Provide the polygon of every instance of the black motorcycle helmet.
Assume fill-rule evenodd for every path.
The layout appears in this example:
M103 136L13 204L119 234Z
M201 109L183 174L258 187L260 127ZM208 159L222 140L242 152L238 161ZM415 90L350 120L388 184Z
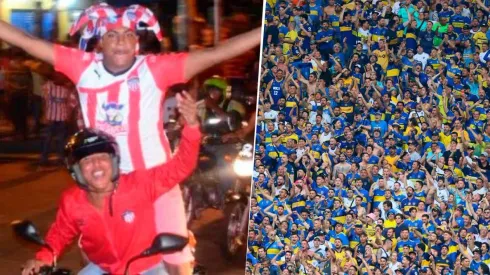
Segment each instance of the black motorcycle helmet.
M88 184L83 176L82 177L79 161L83 158L96 153L109 153L112 158L112 175L111 179L115 184L119 176L119 165L120 157L117 143L113 137L102 131L95 129L83 129L72 136L68 141L65 147L65 161L68 169L73 179L76 181L77 185L83 189L88 190Z

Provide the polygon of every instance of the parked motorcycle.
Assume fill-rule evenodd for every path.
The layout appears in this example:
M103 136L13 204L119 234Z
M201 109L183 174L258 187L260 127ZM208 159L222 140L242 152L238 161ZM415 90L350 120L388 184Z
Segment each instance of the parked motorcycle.
M253 144L245 144L234 161L233 165L233 169L237 177L235 183L234 189L227 193L225 211L225 215L227 222L227 226L225 252L230 257L234 257L242 248L246 248L247 234L247 228L249 216L249 200L251 184L251 179L253 167Z
M189 240L187 237L166 233L161 233L156 236L152 242L151 246L129 260L126 265L124 274L128 275L130 265L139 259L159 254L168 254L180 251L188 244ZM16 235L21 238L32 243L42 246L53 252L53 250L44 240L40 235L38 230L33 223L27 220L22 221L13 221L12 226L13 230ZM43 266L40 270L39 275L69 275L73 273L70 270L58 267L55 256L52 266Z

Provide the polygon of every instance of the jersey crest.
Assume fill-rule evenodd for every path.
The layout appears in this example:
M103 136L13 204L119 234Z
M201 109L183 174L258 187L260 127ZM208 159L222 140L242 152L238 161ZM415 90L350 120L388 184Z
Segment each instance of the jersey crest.
M127 80L127 84L130 92L136 92L140 90L140 82L139 77L132 77Z

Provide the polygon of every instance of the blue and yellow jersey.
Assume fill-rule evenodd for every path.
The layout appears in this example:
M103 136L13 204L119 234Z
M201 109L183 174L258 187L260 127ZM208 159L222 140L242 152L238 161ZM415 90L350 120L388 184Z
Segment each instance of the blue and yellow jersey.
M422 256L422 260L420 264L422 268L427 268L429 267L431 263L430 261L430 257L429 253L425 252L424 252Z
M423 190L419 192L414 192L414 197L419 200L425 202L427 194L426 191Z
M398 83L398 78L400 75L400 66L397 65L392 63L389 63L386 69L386 76L389 77L393 78L395 82L395 84Z
M269 157L273 158L277 158L281 156L285 153L284 148L280 147L284 145L282 145L276 146L272 144L268 144L267 146L266 144L266 152Z
M459 251L459 247L457 243L451 240L449 243L450 244L445 244L444 242L444 244L448 246L448 257L452 257L453 254L457 254Z
M410 210L410 208L415 207L417 207L419 200L414 197L410 199L409 198L405 198L401 203L402 208L401 210L408 214Z
M456 65L457 66L452 66L447 68L447 74L446 72L447 77L452 79L455 75L461 75L462 73L462 71L460 67Z
M456 84L452 85L452 93L455 98L460 99L462 97L464 86L460 83L458 84Z
M286 105L285 112L287 117L291 116L289 114L291 113L293 117L294 116L296 116L299 114L297 112L299 104L298 99L294 96L288 95L286 99ZM292 113L291 112L291 110L295 110Z
M336 209L332 210L332 225L335 225L336 223L340 223L344 224L345 222L346 217L346 213L344 209L342 208L338 208L340 209L334 210Z
M292 211L296 211L297 213L301 213L301 211L303 211L306 205L306 198L304 195L298 194L300 195L296 195L292 198L291 199L292 208L291 209Z
M444 257L441 256L437 257L436 256L435 263L436 263L436 267L449 268L451 267L451 262L448 256Z
M485 264L490 265L490 254L489 256L488 252L482 255L482 260Z
M415 220L410 219L406 219L404 222L404 223L407 227L411 229L415 229L420 230L418 229L422 228L422 221L419 219L413 219Z
M428 58L427 61L427 65L431 65L434 70L437 70L439 68L440 64L440 62L438 58Z
M469 18L461 15L455 14L453 15L452 15L449 22L453 27L454 31L459 34L462 33L462 30L465 25L469 25L471 23Z
M409 246L411 251L413 251L415 246L414 242L411 240L399 240L396 246L396 250L400 255L401 253L402 255L404 246L408 245Z
M273 259L276 255L280 253L281 249L281 248L278 243L274 241L270 241L270 242L264 244L263 247L267 248L266 252L268 260L269 259Z
M277 132L273 131L275 132L267 132L265 133L265 137L264 142L266 146L267 146L267 145L272 143L272 135L277 134Z
M350 100L347 102L342 101L338 104L338 108L339 106L341 112L346 113L348 115L353 113L354 111L354 105Z
M349 247L354 249L360 242L360 238L357 234L353 232L353 229L351 232L351 235L349 239Z
M344 232L336 233L333 231L330 232L330 237L329 239L330 243L334 244L336 238L339 238L341 241L343 246L347 246L349 245L349 241L347 237Z
M335 30L336 34L340 34L340 19L337 15L333 14L329 16L329 21L333 29Z
M405 26L404 28L403 24L401 24L397 27L396 31L396 35L400 43L404 38L405 30Z
M385 190L377 189L372 192L374 193L373 200L373 208L378 208L379 204L384 202L386 200L385 195Z
M424 172L419 170L420 171L414 172L412 172L407 175L407 178L410 180L414 181L419 180L424 181L426 177L425 173Z
M375 27L370 29L371 37L371 39L373 42L377 42L381 39L386 39L386 35L387 29L385 28L381 28L377 26Z
M313 22L317 22L319 21L321 16L323 16L323 10L321 5L317 4L314 6L309 6L309 14L308 14L312 21Z
M403 68L403 71L406 71L410 69L413 69L413 65L414 61L413 58L411 61L408 57L404 56L403 56L401 60Z
M394 192L393 195L393 199L394 197L395 201L400 202L407 197L406 196L403 192L404 191L399 191L398 193Z
M255 255L257 255L259 247L261 246L261 242L256 240L250 240L249 238L248 243L248 247L252 252Z
M443 18L447 20L448 23L449 21L453 15L454 14L453 10L449 9L447 10L442 10L438 13L439 19Z
M311 152L315 160L320 160L322 152L322 145L319 143L313 143L311 147Z

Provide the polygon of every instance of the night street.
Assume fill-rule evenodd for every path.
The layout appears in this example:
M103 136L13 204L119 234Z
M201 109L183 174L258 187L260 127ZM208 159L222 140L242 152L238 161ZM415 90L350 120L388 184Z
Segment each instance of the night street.
M41 141L32 141L26 144L7 140L3 137L0 142L0 274L19 274L20 267L25 261L33 256L37 248L15 238L11 232L10 222L17 219L30 219L38 226L42 233L45 233L49 225L54 218L60 193L69 185L74 184L65 169L59 166L55 166L39 172L35 164L39 155L34 152L24 152L20 153L17 151L28 151L39 147ZM206 210L200 219L192 223L191 228L198 239L197 256L198 262L207 267L210 274L243 274L245 259L238 259L232 263L228 263L222 255L219 242L223 239L224 229L223 216L222 212L215 210ZM67 251L59 262L60 266L78 271L80 267L80 260L79 251L75 246Z

